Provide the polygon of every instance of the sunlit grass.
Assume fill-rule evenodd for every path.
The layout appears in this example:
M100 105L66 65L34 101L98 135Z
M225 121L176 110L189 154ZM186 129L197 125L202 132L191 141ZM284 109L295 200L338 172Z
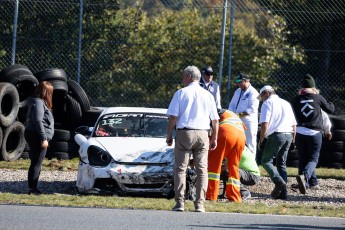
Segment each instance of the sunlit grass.
M43 162L42 166L42 170L60 170L64 171L71 170L77 170L79 162L79 158L73 158L75 159L68 160L64 160L50 159L52 160L45 159ZM26 159L21 159L14 161L10 162L4 161L0 161L0 168L7 169L21 169L26 170L29 168L30 164L30 160Z
M0 204L7 204L39 205L52 206L79 207L115 208L118 209L137 209L160 210L171 210L174 204L174 201L163 198L149 198L106 196L92 196L56 195L43 195L39 196L7 193L0 194ZM304 205L286 204L274 205L270 206L263 203L258 203L252 204L248 203L210 202L206 202L205 207L208 212L244 213L251 214L264 214L287 215L319 216L328 217L338 217L345 218L345 206L337 207L330 205L321 205L319 206L303 204ZM185 211L194 211L194 206L191 201L187 201L185 207Z
M0 193L0 204L12 204L35 205L83 207L98 207L107 208L130 209L168 210L170 210L174 204L174 200L169 200L165 198L128 197L108 196L96 196L90 195L86 196L59 194L53 194L37 196L24 194ZM345 205L333 206L330 204L325 205L291 204L286 203L282 204L269 205L261 202L249 203L206 202L205 207L208 212L246 213L257 214L299 215L310 216L319 216L338 217L345 218ZM43 170L77 170L80 159L76 158L71 160L60 161L55 159L43 161ZM319 178L331 178L345 180L345 169L335 169L317 168L317 174ZM27 170L30 164L30 160L20 160L13 162L0 161L0 168L13 169L20 169ZM288 168L288 175L292 177L298 174L297 168ZM194 206L192 202L188 201L185 207L185 211L194 211ZM263 176L268 176L265 170L260 165L260 170Z
M42 170L60 170L65 171L69 170L73 171L78 169L79 158L75 158L70 160L60 160L54 159L49 160L47 159L43 161ZM341 180L345 180L345 169L337 169L321 168L317 168L317 176L320 178L331 178ZM4 161L0 161L0 168L9 169L22 169L27 170L30 164L30 160L21 159L11 162ZM287 167L288 175L289 176L293 177L298 175L298 168ZM262 166L259 166L260 171L262 176L268 176L267 172L266 172Z

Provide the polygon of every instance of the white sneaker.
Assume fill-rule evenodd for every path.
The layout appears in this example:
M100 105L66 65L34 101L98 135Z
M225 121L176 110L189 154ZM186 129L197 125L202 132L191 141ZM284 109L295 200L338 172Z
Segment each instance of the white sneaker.
M198 204L196 205L195 206L195 212L205 212L205 209L203 205L199 204Z
M319 185L314 185L316 186L309 186L309 189L312 190L320 190L321 189Z
M184 203L180 202L176 202L175 206L172 208L172 211L179 211L183 212L184 210Z

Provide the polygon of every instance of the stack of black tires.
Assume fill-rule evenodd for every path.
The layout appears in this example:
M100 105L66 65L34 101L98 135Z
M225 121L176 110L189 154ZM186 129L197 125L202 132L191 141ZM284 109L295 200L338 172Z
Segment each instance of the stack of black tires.
M330 141L323 137L322 144L318 165L318 167L329 168L333 168L338 169L345 168L345 153L344 155L345 149L345 116L338 115L338 116L333 115L329 115L332 125L332 138ZM298 168L298 156L297 152L296 147L292 145L289 151L287 158L287 167L294 167Z
M28 107L27 102L32 95L39 82L44 81L49 81L54 86L53 99L53 107L54 125L55 131L54 136L50 143L47 154L47 158L70 159L78 156L78 146L75 142L73 137L75 128L81 125L93 126L95 122L102 110L90 106L89 100L85 92L79 84L73 80L68 79L64 69L52 68L33 73L25 66L20 64L16 64L3 69L0 73L0 143L1 149L0 160L13 161L20 157L24 158L28 158L29 148L25 141L24 134L27 111Z
M333 136L331 140L323 139L322 147L320 154L319 165L320 167L333 168L339 169L341 168L345 168L345 153L344 155L345 149L345 116L338 116L330 115L329 117L331 121L332 125L332 129L331 131Z

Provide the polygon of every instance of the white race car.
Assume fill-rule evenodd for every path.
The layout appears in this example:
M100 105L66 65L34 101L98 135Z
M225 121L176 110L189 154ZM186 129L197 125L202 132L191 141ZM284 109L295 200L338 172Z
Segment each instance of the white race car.
M166 114L167 109L130 107L111 107L104 110L98 119L94 127L88 137L82 136L89 127L80 127L76 130L81 133L75 135L75 140L79 145L80 161L76 185L77 192L83 194L100 194L115 193L120 195L132 193L141 194L153 194L167 196L173 194L173 182L174 146L167 146L166 141L166 136L168 124L168 118Z

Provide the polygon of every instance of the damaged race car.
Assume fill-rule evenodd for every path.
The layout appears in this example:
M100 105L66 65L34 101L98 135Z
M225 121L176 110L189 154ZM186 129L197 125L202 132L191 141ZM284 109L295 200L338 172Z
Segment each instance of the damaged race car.
M167 109L130 107L112 107L104 109L93 128L85 127L79 127L76 131L75 140L80 147L79 152L80 160L76 185L77 192L80 194L111 194L124 195L128 194L147 195L156 195L165 196L169 198L173 197L173 176L174 154L174 146L167 146L166 141L166 133L168 125L168 118L166 114ZM193 169L189 168L187 174L187 179L188 183L186 197L188 199L195 199L195 179L196 175Z

